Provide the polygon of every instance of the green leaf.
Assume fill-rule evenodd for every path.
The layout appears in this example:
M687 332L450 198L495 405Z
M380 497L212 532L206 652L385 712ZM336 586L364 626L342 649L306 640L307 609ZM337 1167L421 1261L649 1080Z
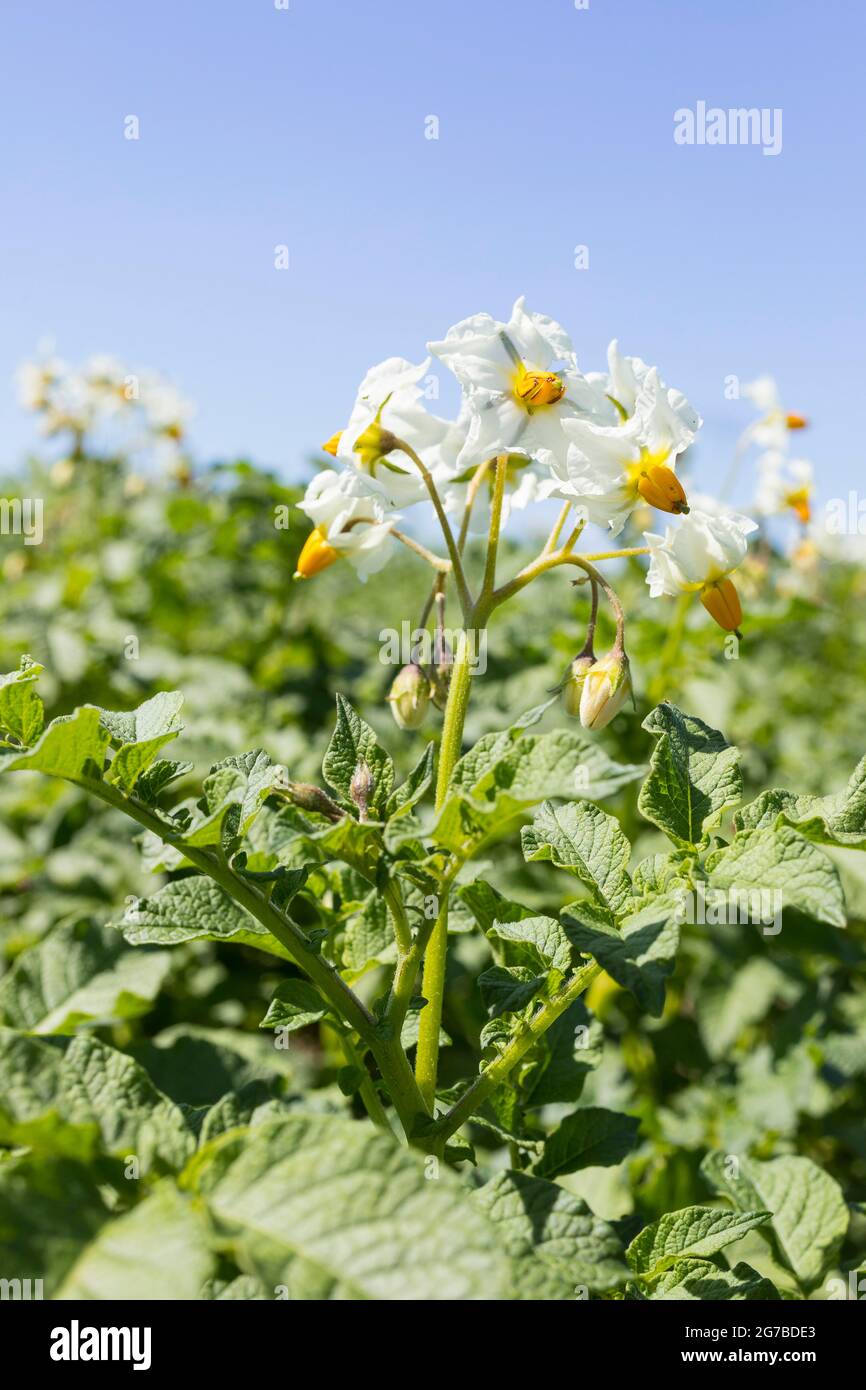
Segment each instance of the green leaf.
M188 1167L184 1185L195 1189L224 1234L232 1240L238 1263L244 1272L258 1275L267 1286L285 1283L298 1260L319 1270L318 1296L428 1301L502 1298L508 1287L509 1266L492 1227L473 1202L459 1178L442 1166L435 1180L426 1178L423 1157L402 1147L372 1125L331 1116L296 1113L241 1134L228 1134L199 1153Z
M272 761L263 749L255 749L240 756L227 758L213 766L203 783L203 798L184 838L192 846L205 846L220 843L226 814L231 808L238 807L237 822L234 832L237 836L245 835L259 813L266 797L284 781L285 769Z
M504 1171L474 1194L474 1200L495 1226L511 1262L514 1297L520 1300L563 1300L575 1298L577 1285L596 1291L604 1291L622 1285L629 1275L622 1258L622 1243L612 1227L594 1215L585 1203L555 1184L520 1171Z
M400 785L391 794L388 798L385 810L385 819L393 820L406 814L424 795L432 783L434 774L434 746L431 741L426 747L419 761Z
M611 926L602 914L591 910L591 905L581 902L570 903L563 911L563 927L576 951L591 955L616 982L633 994L643 1009L654 1017L660 1017L664 1006L664 982L673 970L680 939L679 906L669 899L660 899L623 919L619 929Z
M162 1182L153 1193L131 1211L102 1226L93 1239L82 1250L53 1297L58 1300L98 1300L188 1301L202 1299L204 1283L213 1275L217 1263L208 1243L208 1233L203 1217L169 1180Z
M739 833L731 844L710 854L706 861L709 889L725 892L731 889L741 896L756 892L778 891L783 908L793 908L831 926L844 927L846 923L844 895L836 867L824 852L794 829L783 825L776 829L745 830Z
M280 1029L294 1031L321 1020L328 1011L328 1006L313 985L302 979L288 979L278 985L266 1014L258 1027L265 1029Z
M351 983L355 981L373 965L389 963L396 958L396 947L393 929L388 918L387 906L384 899L378 891L374 890L365 898L362 908L347 919L342 946L342 967Z
M815 1288L838 1261L840 1247L848 1229L849 1213L841 1189L833 1179L807 1157L788 1155L765 1161L744 1157L731 1158L719 1151L707 1155L700 1169L716 1192L729 1198L740 1211L749 1206L760 1206L770 1212L777 1253L806 1291Z
M35 687L35 681L44 668L25 655L21 660L18 670L0 678L0 729L4 740L10 739L26 748L31 746L40 735L44 724L44 707Z
M773 1284L747 1264L739 1261L732 1269L723 1269L708 1260L689 1258L679 1260L669 1269L659 1276L650 1296L652 1300L663 1301L685 1300L706 1301L778 1301L780 1296Z
M29 1154L0 1161L0 1248L4 1253L4 1275L13 1277L13 1271L21 1271L21 1277L42 1278L44 1296L52 1297L82 1251L95 1239L111 1218L111 1212L102 1195L94 1173L82 1164L67 1158L46 1158L40 1155Z
M536 1064L522 1082L522 1100L526 1108L536 1108L550 1104L574 1103L580 1098L587 1075L602 1062L603 1028L588 1012L583 1001L579 997L540 1038L531 1055Z
M394 785L394 768L391 759L379 744L373 731L358 715L344 697L337 694L337 723L323 761L323 774L329 785L335 789L349 806L354 806L350 793L351 782L360 759L365 761L373 778L373 790L368 809L369 814L383 813Z
M495 922L512 922L530 918L536 915L532 909L521 904L510 901L484 880L477 879L458 887L455 897L467 906L482 932L486 935Z
M546 801L536 813L532 824L522 829L521 838L524 856L528 861L547 860L572 874L584 884L597 904L617 917L624 911L631 897L631 886L627 870L630 853L629 844L616 819L592 804L571 802L558 808Z
M480 974L477 982L486 1011L492 1017L522 1010L528 1005L544 983L544 974L534 974L532 970L523 966L507 967L493 966Z
M505 732L487 734L456 764L447 796L433 833L437 842L458 853L477 852L483 842L495 840L507 831L509 822L522 818L534 805L549 797L598 799L612 794L644 773L641 767L621 766L611 761L597 742L591 742L574 731L562 729L541 735L524 735L524 730L547 708L546 704L531 712Z
M642 727L659 739L651 758L650 773L639 793L638 808L644 817L663 831L677 844L684 847L702 844L708 830L719 822L724 811L738 804L742 793L742 780L738 765L740 754L738 749L728 744L721 734L696 717L685 714L671 704L663 703L651 712Z
M109 735L100 722L100 711L92 706L83 706L67 716L61 716L50 723L34 745L25 751L0 751L0 771L35 771L72 781L93 780L101 777Z
M534 1175L550 1179L591 1166L611 1166L620 1163L636 1145L640 1121L629 1115L597 1107L585 1107L568 1114L556 1130L546 1139L543 1152L533 1168Z
M133 1059L84 1034L76 1036L63 1045L0 1029L0 1143L31 1146L35 1151L88 1159L100 1152L122 1158L136 1156L142 1176L180 1168L195 1145L181 1110L158 1091L144 1071Z
M565 974L570 968L573 953L567 936L559 922L549 917L538 916L510 922L494 922L487 935L506 944L506 964L522 965L542 976L550 967Z
M178 736L183 727L178 715L184 698L179 692L159 692L131 712L100 711L100 722L118 748L107 774L107 779L117 785L126 795L132 791L140 775L147 770L162 747Z
M152 896L133 900L126 910L118 925L126 941L133 945L171 945L195 940L232 941L238 944L251 946L291 961L291 955L275 937L209 877L196 876L170 882Z
M0 982L0 1022L37 1034L70 1034L86 1021L110 1022L137 1017L150 1009L172 964L169 952L128 950L118 932L108 927L61 925L30 949L21 954L8 974Z
M765 791L754 801L737 812L734 819L737 830L772 828L787 825L795 828L808 839L822 844L853 848L866 848L866 756L859 762L844 791L824 796L800 795L781 789Z
M732 1212L704 1206L693 1206L666 1213L659 1220L644 1228L628 1247L626 1255L635 1273L650 1281L684 1258L709 1258L730 1244L742 1239L749 1231L769 1221L769 1212L765 1210Z

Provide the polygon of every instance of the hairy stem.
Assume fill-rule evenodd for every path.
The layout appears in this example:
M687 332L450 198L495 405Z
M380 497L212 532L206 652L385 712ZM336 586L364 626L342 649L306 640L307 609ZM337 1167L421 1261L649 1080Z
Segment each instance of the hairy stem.
M494 590L497 559L508 462L507 455L499 455L496 460L496 466L484 576L482 585L481 598L482 604Z
M188 846L179 832L174 833L165 820L133 797L125 797L108 783L84 780L80 785L115 808L121 810L163 840L180 850L187 859L216 882L270 932L285 948L294 962L319 989L340 1017L350 1024L373 1054L407 1136L412 1132L416 1118L427 1111L398 1036L385 1039L377 1032L377 1020L331 964L314 950L302 929L274 907L255 884L245 880L207 850Z
M590 962L575 974L569 983L544 1005L529 1022L525 1031L512 1041L500 1055L484 1069L453 1106L435 1125L430 1137L445 1140L460 1128L506 1078L537 1041L584 991L601 972L601 967L595 962Z
M428 1004L421 1010L415 1072L419 1089L426 1104L433 1109L438 1069L439 1033L443 1008L447 957L449 884L445 884L438 915L425 952L422 993ZM436 811L440 810L445 801L452 773L461 753L463 732L470 692L474 652L471 632L462 631L452 669L440 748L436 795Z

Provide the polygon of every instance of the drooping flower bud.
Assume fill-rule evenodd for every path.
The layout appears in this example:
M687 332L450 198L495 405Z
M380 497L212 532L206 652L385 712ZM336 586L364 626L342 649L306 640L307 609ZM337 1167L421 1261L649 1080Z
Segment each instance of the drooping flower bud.
M370 769L365 759L361 756L357 763L350 782L349 789L351 799L358 808L360 821L366 820L369 804L375 789L375 782Z
M336 821L342 818L345 813L331 799L323 789L312 784L289 781L275 789L285 794L292 803L301 809L321 814L331 821Z
M688 514L689 510L686 495L681 483L672 469L661 463L647 463L640 476L638 483L638 492L650 505L660 510L675 514Z
M414 730L420 727L427 713L431 692L429 678L418 664L411 662L404 666L393 681L387 699L390 704L392 714L399 728L406 730Z
M585 675L580 702L580 717L583 727L593 730L600 730L610 723L622 707L631 690L629 660L618 643L607 653L593 664Z
M299 555L294 579L308 579L329 566L340 558L340 553L328 543L326 534L317 526L309 534Z
M581 654L573 659L568 667L562 688L564 707L567 714L575 717L579 716L582 692L587 674L594 664L595 660L593 656Z
M734 633L740 638L739 628L742 621L742 609L737 591L732 581L727 577L704 585L700 593L700 598L704 607L723 630Z

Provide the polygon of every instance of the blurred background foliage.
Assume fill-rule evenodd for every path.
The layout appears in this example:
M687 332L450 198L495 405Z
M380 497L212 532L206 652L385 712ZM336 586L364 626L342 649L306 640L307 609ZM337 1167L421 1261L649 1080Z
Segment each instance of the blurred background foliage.
M306 584L291 579L308 524L294 506L301 492L245 459L193 469L177 430L170 465L141 471L131 450L99 448L82 427L70 438L60 429L3 488L4 495L44 498L44 543L27 547L20 536L0 536L0 670L11 670L25 651L47 667L40 687L52 718L84 702L129 709L159 689L184 691L187 729L177 750L195 766L177 795L196 791L210 763L260 745L298 780L318 781L338 689L358 708L405 770L442 717L434 710L419 733L398 732L384 699L395 669L379 660L382 629L416 625L430 585L424 566L405 551L364 586L340 563ZM641 1114L646 1142L620 1169L590 1169L564 1180L602 1215L638 1221L707 1197L697 1166L708 1146L765 1157L793 1151L814 1158L840 1181L850 1201L866 1199L866 986L866 874L855 851L831 851L843 876L851 916L845 932L787 914L778 938L750 926L688 927L662 1019L646 1020L631 997L609 983L588 998L605 1031L603 1061L587 1082L584 1099ZM652 748L640 720L662 698L700 715L742 748L747 800L769 785L825 793L841 788L866 749L866 567L800 546L793 559L765 537L754 546L740 579L747 630L736 660L699 604L649 599L639 560L607 567L624 603L637 702L598 736L617 761L645 764ZM26 775L3 779L0 795L0 970L23 969L40 944L105 943L127 897L155 888L142 870L128 823L69 788ZM249 950L200 943L175 949L160 968L159 992L97 1024L101 1036L136 1053L168 1089L178 1084L165 1059L185 1057L194 1090L196 1038L219 1035L232 1083L274 1072L274 1047L258 1028L276 981L274 963ZM582 643L588 595L561 570L542 578L496 615L490 632L486 673L476 680L467 738L506 724L547 696ZM489 958L483 937L456 936L444 1023L451 1040L443 1063L445 1084L472 1073L484 1014L474 980ZM511 897L553 911L568 897L568 884L553 871L525 865L512 835L478 871ZM294 1086L315 1086L333 1105L350 1106L333 1085L338 1058L325 1030L314 1027L294 1035L287 1063ZM636 816L637 783L604 805L621 817L637 860L661 847L656 833ZM529 542L512 541L500 555L503 573L530 557ZM481 1157L495 1165L494 1139L479 1134ZM860 1218L851 1225L855 1259L863 1233ZM556 706L545 718L549 726L568 717Z

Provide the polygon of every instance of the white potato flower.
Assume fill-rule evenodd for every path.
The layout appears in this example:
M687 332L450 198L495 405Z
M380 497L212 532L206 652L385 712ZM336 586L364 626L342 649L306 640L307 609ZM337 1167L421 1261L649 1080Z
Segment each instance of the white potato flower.
M689 510L685 492L675 473L677 456L691 444L702 421L680 392L671 392L660 379L657 368L648 368L638 359L623 359L614 352L611 356L612 371L620 373L620 388L631 408L629 413L620 401L625 418L615 425L602 425L576 418L562 423L569 446L564 460L551 461L551 494L575 502L589 520L618 534L640 499L661 510L681 515ZM622 388L634 385L634 395Z
M652 597L699 591L703 605L726 631L736 631L742 619L739 598L729 576L743 561L747 552L747 536L757 529L757 524L748 517L724 509L719 504L714 511L695 508L675 527L668 527L664 537L648 532L643 535L650 548L650 562L646 580Z
M522 297L517 300L507 325L484 313L472 316L451 327L443 340L429 343L427 349L445 363L458 379L471 411L468 435L458 463L464 469L501 454L516 454L544 461L563 458L568 445L561 426L565 420L581 417L614 424L616 412L599 385L591 382L579 371L573 345L564 328L547 316L527 311Z
M782 404L776 381L770 375L764 375L743 386L742 394L753 403L760 413L759 418L747 427L742 436L741 447L754 443L767 450L782 452L788 449L791 431L798 431L807 427L808 421L802 415L787 413Z
M317 475L309 485L300 507L312 520L315 527L307 538L298 560L295 578L310 578L342 557L348 558L362 580L384 567L390 555L393 543L391 531L399 516L392 509L388 493L377 480L348 467L340 472L327 470Z
M457 470L457 460L465 439L465 432L460 423L442 419L427 411L423 403L423 392L418 383L429 372L430 358L417 365L393 356L371 368L361 384L347 426L324 445L325 450L352 467L363 471L381 484L394 505L405 506L427 499L427 489L415 465L404 452L396 450L383 452L383 437L387 432L407 443L420 457L438 484L454 476Z
M758 460L759 481L755 504L758 511L766 516L783 514L791 509L804 525L811 519L811 503L813 491L813 469L811 463L804 459L789 459L779 451L771 450L762 455Z

